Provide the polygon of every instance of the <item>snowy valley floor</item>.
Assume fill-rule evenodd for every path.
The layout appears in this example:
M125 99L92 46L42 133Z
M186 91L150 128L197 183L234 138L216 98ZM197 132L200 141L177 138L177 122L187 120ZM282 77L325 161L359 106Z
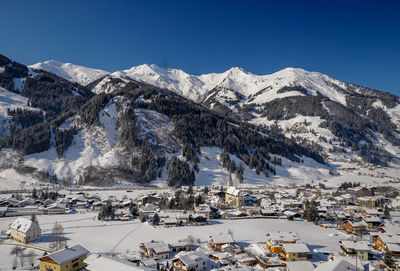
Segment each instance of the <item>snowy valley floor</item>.
M243 245L266 242L266 232L287 231L297 232L302 242L306 243L312 251L321 251L340 252L340 246L339 241L344 239L348 236L333 229L325 229L304 221L289 221L285 219L252 219L230 220L212 220L212 225L204 226L191 226L166 228L162 227L155 228L147 223L142 223L136 219L128 222L114 222L108 223L96 221L96 213L89 213L46 216L38 216L39 222L42 229L42 240L31 244L43 247L49 247L50 235L53 225L57 221L63 225L65 234L68 241L68 247L80 243L92 253L119 254L131 253L139 250L139 243L154 240L162 240L166 242L175 242L186 238L190 235L202 242L207 242L211 235L225 234L232 230L235 241ZM14 256L8 255L13 246L2 244L0 248L0 269L11 269ZM7 230L10 223L16 218L0 218L0 231ZM44 252L36 251L37 256L41 256Z

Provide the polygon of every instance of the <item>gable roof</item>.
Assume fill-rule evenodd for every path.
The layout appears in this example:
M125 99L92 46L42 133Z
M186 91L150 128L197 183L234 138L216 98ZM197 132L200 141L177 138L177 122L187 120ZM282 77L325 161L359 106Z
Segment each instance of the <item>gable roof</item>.
M317 271L337 271L350 270L348 271L357 270L361 271L365 270L361 264L357 266L359 267L356 270L356 266L348 261L343 259L335 259L337 260L325 262L317 266L318 267L314 270Z
M39 226L36 222L32 222L31 220L26 218L20 217L21 218L17 218L11 225L10 228L25 233L31 229L31 228L36 226L39 227Z
M165 253L170 252L170 250L169 246L162 241L158 241L160 242L144 242L143 244L146 248L148 250L154 250L154 252L158 254L161 253Z
M284 244L282 245L285 252L288 253L306 253L310 252L310 251L306 244L302 243L297 243L293 244Z
M243 194L240 190L235 187L232 186L228 188L226 193L230 195L238 197L242 197L243 195Z
M202 262L207 262L209 257L202 251L193 251L189 252L181 252L176 255L175 258L180 259L186 266L191 267L192 267Z
M48 257L53 260L58 264L62 264L78 258L89 253L90 252L80 245L75 245L75 246L58 251L43 257L41 259Z

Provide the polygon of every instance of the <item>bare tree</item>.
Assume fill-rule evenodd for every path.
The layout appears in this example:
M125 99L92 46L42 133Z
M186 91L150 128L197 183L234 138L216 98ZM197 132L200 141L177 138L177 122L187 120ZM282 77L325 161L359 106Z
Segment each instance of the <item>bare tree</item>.
M67 244L66 243L65 235L64 234L64 230L61 224L57 222L56 222L53 227L51 236L50 241L50 248L55 251L60 250L65 248Z
M26 256L22 251L21 255L20 253L18 258L19 258L20 267L24 267L26 262L25 260L25 256Z

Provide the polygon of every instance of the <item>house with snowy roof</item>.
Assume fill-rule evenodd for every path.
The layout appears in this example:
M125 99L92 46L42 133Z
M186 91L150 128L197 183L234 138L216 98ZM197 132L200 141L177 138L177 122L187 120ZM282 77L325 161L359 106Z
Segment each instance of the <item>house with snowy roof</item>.
M86 263L84 261L89 253L89 251L80 245L75 245L75 246L46 255L40 258L40 271L56 270L57 271L76 271L86 267Z
M194 211L196 214L200 214L205 216L208 219L210 219L211 210L209 205L205 204L201 204L197 206L194 206Z
M341 247L345 256L356 256L360 259L366 261L368 261L369 253L369 247L367 242L365 241L361 241L343 240L345 241L341 241Z
M286 261L306 261L307 257L310 252L310 251L307 245L303 243L286 243L282 245L283 249L282 248L282 253Z
M225 204L232 207L239 207L244 206L244 196L240 189L235 188L237 187L231 186L227 189L227 190L225 194Z
M183 271L196 271L205 270L207 269L207 265L209 258L203 251L199 250L200 251L182 252L178 253L174 258L172 261L172 267L174 270Z
M281 253L283 250L283 244L287 244L296 243L299 239L299 235L295 232L271 232L266 235L267 237L267 246L269 250L273 253Z
M337 258L336 260L324 262L320 264L316 267L315 271L338 271L342 270L351 271L363 271L365 270L362 264L361 263L357 265L356 264L356 260L355 260L348 258Z
M357 235L361 235L365 233L367 233L366 232L368 225L365 221L353 222L355 221L346 220L348 221L343 222L342 225L345 230L349 233L355 234Z
M29 219L23 217L19 217L12 223L8 232L10 238L11 238L22 243L26 243L31 242L36 240L40 240L41 236L41 230L39 224L36 222L34 222Z
M231 245L234 244L234 241L231 235L229 234L225 234L219 233L221 234L217 235L210 236L210 240L209 244L214 250L215 251L222 251L222 246L227 244Z
M145 242L140 244L140 251L143 256L147 258L161 259L165 259L169 258L170 248L169 246L162 241L153 241L149 242Z

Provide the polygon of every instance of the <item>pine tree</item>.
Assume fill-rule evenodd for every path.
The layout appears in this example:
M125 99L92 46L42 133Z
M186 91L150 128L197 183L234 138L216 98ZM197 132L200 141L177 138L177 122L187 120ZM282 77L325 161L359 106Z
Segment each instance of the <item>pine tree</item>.
M153 217L153 225L157 226L157 224L158 226L160 222L160 218L158 214L159 213L155 213Z
M30 219L32 222L38 223L38 221L36 216L33 212Z
M384 214L386 219L390 219L390 210L387 205L385 205Z
M236 177L239 181L239 183L243 183L243 177L244 169L242 163L240 163L236 170Z

